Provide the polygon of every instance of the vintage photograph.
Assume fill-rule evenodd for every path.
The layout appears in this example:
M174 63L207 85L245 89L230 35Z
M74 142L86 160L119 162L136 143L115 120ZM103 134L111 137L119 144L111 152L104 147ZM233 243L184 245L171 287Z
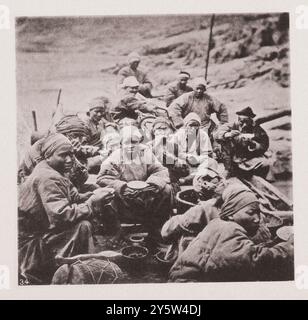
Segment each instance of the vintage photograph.
M19 17L15 19L16 43L16 66L18 193L18 280L19 286L32 285L105 284L195 282L284 281L294 280L294 254L290 80L289 13L243 14L175 15Z

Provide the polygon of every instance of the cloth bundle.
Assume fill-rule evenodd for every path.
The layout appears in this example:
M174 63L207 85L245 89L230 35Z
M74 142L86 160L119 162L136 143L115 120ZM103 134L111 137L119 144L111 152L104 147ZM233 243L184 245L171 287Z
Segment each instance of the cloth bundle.
M89 131L86 125L78 116L74 115L68 115L70 116L66 116L59 121L55 126L57 132L66 135L71 134L75 134L73 133L87 137L89 136Z

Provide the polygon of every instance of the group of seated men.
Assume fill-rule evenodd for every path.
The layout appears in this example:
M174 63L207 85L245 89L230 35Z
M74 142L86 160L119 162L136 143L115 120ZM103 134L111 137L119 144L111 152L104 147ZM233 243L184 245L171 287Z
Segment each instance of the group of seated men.
M134 53L129 56L129 65L119 71L119 98L117 104L108 107L108 99L99 96L89 103L88 119L81 119L76 115L65 116L27 150L20 164L18 174L19 193L18 208L19 236L19 274L30 283L48 283L55 270L55 255L66 257L95 251L93 232L98 222L103 226L103 233L117 234L121 229L121 223L142 223L151 240L177 243L179 248L175 262L170 271L170 281L215 281L263 279L261 271L276 264L280 266L292 261L293 239L270 247L263 245L270 237L263 222L256 196L245 186L230 182L238 172L266 175L268 168L264 154L269 146L269 139L265 131L253 121L255 115L250 107L237 111L238 121L233 124L228 122L228 111L225 105L207 93L205 81L200 78L194 79L192 88L187 85L190 75L186 72L181 71L177 81L168 87L165 99L166 107L159 107L150 99L152 86L145 73L138 69L140 56ZM200 203L182 215L173 215L177 206L176 195L182 185L193 185L200 199ZM131 181L146 182L141 189L132 187ZM88 183L89 173L96 173L96 183ZM216 122L211 119L212 114L216 114Z

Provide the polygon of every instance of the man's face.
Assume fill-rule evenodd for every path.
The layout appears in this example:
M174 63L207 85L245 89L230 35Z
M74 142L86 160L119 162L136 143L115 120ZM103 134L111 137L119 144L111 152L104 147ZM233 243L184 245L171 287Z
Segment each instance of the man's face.
M250 236L251 236L255 235L259 227L260 221L260 214L259 203L256 202L249 205L243 208L234 214L230 220L232 220L242 226L247 232Z
M47 160L48 164L54 169L62 174L71 170L73 163L73 150L66 147L64 148L60 148L54 152L52 156L50 156Z
M122 146L125 154L130 158L131 158L135 155L138 150L139 143L140 141L138 137L134 136L126 138L122 142Z
M185 88L187 84L188 80L188 78L181 78L180 77L179 82L181 88Z
M206 90L205 86L201 85L199 85L195 88L194 92L195 90L195 97L200 98L202 98L204 94L204 93Z
M127 92L134 95L137 94L138 90L139 90L139 86L135 86L133 87L127 87L126 90Z
M91 119L92 120L96 123L98 123L103 117L105 113L103 108L95 108L91 110L90 109L89 116Z
M197 132L200 127L200 126L199 122L195 121L193 121L189 122L186 126L186 130L187 134L191 135L196 134L197 134Z
M136 70L138 68L140 61L134 61L130 63L130 65L131 69Z
M247 116L241 115L238 116L238 121L241 128L242 129L251 128L251 127L253 124L253 119Z

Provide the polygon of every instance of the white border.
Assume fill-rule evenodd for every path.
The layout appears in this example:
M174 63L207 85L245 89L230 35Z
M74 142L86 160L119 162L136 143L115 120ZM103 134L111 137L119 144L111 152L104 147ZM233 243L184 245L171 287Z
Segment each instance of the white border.
M292 133L293 145L295 221L296 266L308 264L308 197L305 192L308 188L308 169L305 162L308 157L308 127L307 122L308 80L308 30L295 30L295 9L298 5L305 4L305 0L273 0L269 1L241 0L226 1L218 0L213 1L191 0L182 1L168 0L145 1L139 0L93 0L89 1L75 0L33 0L21 1L0 1L10 9L11 30L0 30L1 49L0 54L0 91L1 111L0 120L1 161L0 166L1 213L0 234L0 264L9 266L10 272L10 290L0 290L0 299L63 299L67 298L76 299L102 299L106 300L119 299L192 299L307 299L308 291L297 289L294 282L249 283L225 283L187 284L183 285L175 284L152 284L81 286L63 286L17 287L17 271L16 172L16 142L15 53L15 39L14 20L16 16L114 15L173 14L244 13L290 12L291 64L291 99L293 128Z

